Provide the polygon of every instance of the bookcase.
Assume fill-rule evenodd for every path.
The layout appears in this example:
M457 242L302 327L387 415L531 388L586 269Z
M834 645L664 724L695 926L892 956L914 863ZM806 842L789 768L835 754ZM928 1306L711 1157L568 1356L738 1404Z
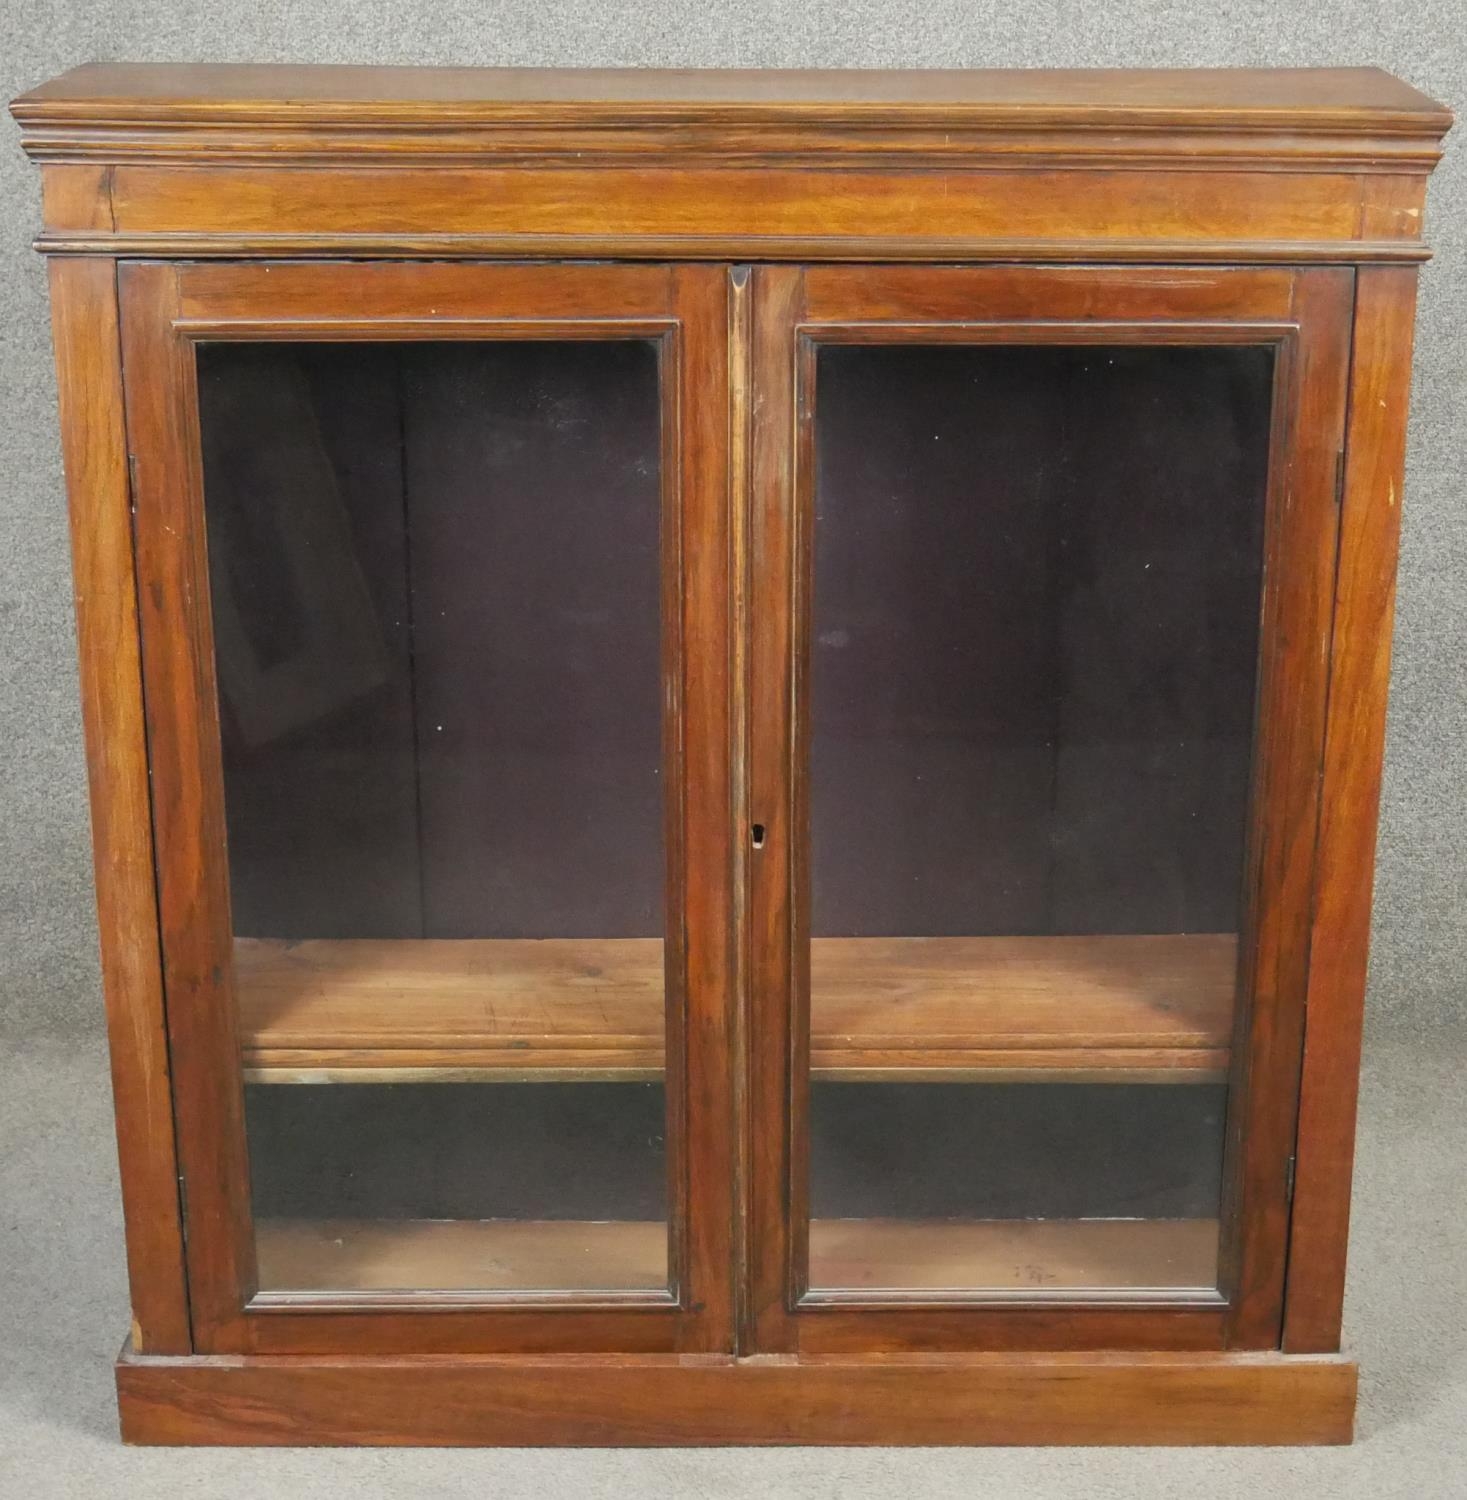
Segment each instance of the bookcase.
M1376 70L1086 73L659 73L94 65L63 76L12 105L43 178L50 269L133 1318L117 1373L124 1436L149 1443L1334 1442L1350 1438L1356 1373L1340 1342L1352 1142L1414 301L1426 181L1451 116Z

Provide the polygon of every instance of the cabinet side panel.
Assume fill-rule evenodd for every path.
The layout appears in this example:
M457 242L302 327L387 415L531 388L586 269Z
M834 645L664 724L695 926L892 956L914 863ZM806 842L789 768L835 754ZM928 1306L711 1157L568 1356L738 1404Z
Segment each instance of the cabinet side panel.
M1318 849L1291 1244L1283 1345L1290 1352L1332 1351L1339 1346L1378 805L1380 791L1417 272L1411 268L1362 268L1358 276L1331 670Z
M142 692L114 262L106 258L51 262L50 285L63 449L69 499L81 691L89 778L96 885L135 1345L150 1353L182 1353L191 1350L162 981Z

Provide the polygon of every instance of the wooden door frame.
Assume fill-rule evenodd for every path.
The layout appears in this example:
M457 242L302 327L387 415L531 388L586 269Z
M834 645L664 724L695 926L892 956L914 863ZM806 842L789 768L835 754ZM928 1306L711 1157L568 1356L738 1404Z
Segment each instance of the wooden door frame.
M122 262L118 282L141 649L166 1022L193 1348L202 1353L722 1351L732 1348L734 1295L732 1102L731 772L728 675L727 301L722 267L680 266ZM418 1292L381 1300L298 1294L257 1297L234 989L221 759L204 521L195 346L199 340L341 340L656 339L662 357L662 566L664 769L667 798L667 1063L670 1289L666 1292L572 1294Z
M859 1350L1276 1348L1280 1344L1309 960L1320 759L1324 743L1338 522L1336 498L1350 360L1354 271L1344 268L773 267L752 271L751 360L757 417L750 430L748 529L748 816L766 829L761 849L749 857L748 912L750 1214L745 1243L749 1283L740 1336L748 1351L832 1355ZM936 1298L803 1295L808 1076L808 712L810 534L813 514L813 350L824 342L977 342L1271 343L1279 350L1269 460L1259 688L1245 882L1243 985L1229 1106L1221 1296L1186 1305L1087 1305L1083 1296Z

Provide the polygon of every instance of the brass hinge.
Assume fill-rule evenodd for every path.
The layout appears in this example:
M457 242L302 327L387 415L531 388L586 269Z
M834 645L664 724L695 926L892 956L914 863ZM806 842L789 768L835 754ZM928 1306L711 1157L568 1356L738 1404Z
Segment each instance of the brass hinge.
M1292 1203L1295 1188L1296 1156L1292 1154L1287 1160L1285 1173L1286 1198Z
M1335 478L1335 502L1338 508L1342 506L1344 494L1346 470L1346 451L1342 446L1336 453Z
M187 1241L188 1231L188 1192L186 1176L180 1171L177 1178L178 1187L180 1220L183 1238Z

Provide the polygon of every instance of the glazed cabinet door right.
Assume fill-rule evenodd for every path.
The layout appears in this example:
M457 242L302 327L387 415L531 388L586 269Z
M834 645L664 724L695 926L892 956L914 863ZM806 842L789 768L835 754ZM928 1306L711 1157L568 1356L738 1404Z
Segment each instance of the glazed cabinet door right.
M752 1269L744 1344L767 1352L1019 1347L1268 1348L1279 1341L1302 1032L1352 287L1344 269L767 268L753 272L749 716Z

